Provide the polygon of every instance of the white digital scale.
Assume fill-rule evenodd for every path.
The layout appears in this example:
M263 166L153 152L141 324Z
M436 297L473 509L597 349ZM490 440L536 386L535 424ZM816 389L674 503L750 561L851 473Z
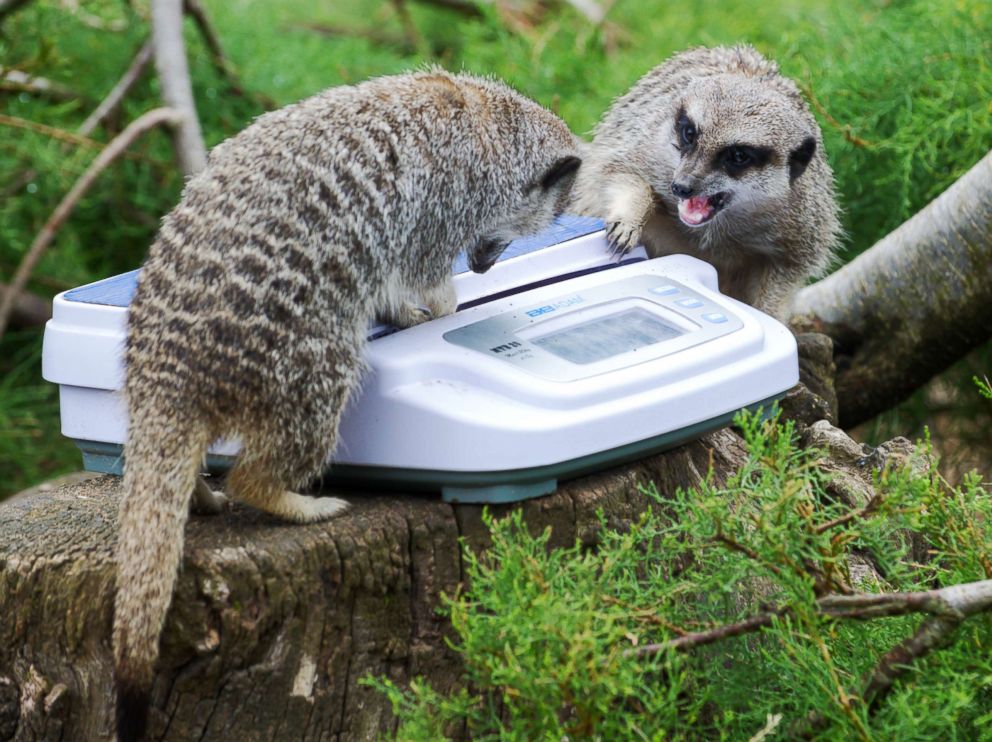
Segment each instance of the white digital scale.
M456 262L454 280L459 300L457 313L397 332L381 326L372 328L366 354L369 371L343 416L337 450L324 482L362 488L439 491L447 502L506 502L551 493L559 480L630 461L679 444L726 424L740 408L765 407L799 381L796 344L791 332L775 320L718 292L716 271L705 262L679 255L648 260L640 249L618 264L609 256L600 221L566 215L545 233L513 243L487 274L470 273L463 258ZM121 473L127 414L120 395L127 308L136 284L137 270L59 294L45 332L43 377L60 385L62 431L79 445L88 470ZM235 440L212 445L207 466L220 469L230 466L239 448Z

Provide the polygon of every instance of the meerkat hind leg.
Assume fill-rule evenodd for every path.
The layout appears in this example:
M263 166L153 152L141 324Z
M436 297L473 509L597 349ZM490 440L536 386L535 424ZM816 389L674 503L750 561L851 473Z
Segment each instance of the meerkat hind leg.
M202 475L198 475L194 486L193 497L191 503L191 509L193 513L214 515L221 513L228 500L227 496L220 491L212 490L204 479Z
M338 498L305 496L285 489L277 484L254 462L239 462L228 479L228 486L233 495L254 507L288 521L299 523L309 523L327 519L337 516L348 508L348 503Z
M341 499L333 497L315 497L302 495L288 490L269 491L263 498L250 503L263 510L286 520L298 523L312 523L332 518L344 512L350 506L347 502Z

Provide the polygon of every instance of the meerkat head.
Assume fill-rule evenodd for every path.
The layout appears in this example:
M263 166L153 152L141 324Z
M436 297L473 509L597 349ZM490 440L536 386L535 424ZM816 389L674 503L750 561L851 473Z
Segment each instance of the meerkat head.
M541 231L550 225L552 221L564 211L569 200L571 188L581 164L581 159L571 153L556 158L550 165L539 171L538 175L524 184L514 208L510 209L496 225L469 250L468 261L470 268L476 273L484 273L492 266L509 243L515 239Z
M788 215L792 190L798 186L818 147L818 128L796 89L783 89L760 78L747 78L737 75L721 75L700 79L688 86L676 103L669 132L670 146L676 151L674 173L671 183L656 184L655 188L667 200L673 198L680 222L693 229L732 229L736 232L767 228Z

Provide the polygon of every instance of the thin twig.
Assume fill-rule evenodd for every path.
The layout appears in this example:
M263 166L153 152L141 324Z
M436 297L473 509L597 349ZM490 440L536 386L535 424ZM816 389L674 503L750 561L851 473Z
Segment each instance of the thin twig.
M648 656L671 650L678 651L685 651L696 647L705 645L744 634L753 633L772 624L774 620L784 614L784 612L767 612L753 616L741 621L700 632L689 633L663 642L650 644L634 649L626 650L625 655Z
M858 730L860 739L864 742L870 742L871 738L863 723L855 711L852 704L852 698L847 692L843 685L828 647L819 632L814 632L814 641L827 668L837 694L836 701L853 726Z
M106 147L106 143L75 133L33 121L3 114L0 114L0 126L8 126L33 131L66 142L93 149L102 149ZM135 160L147 160L150 159L139 153L127 152L123 156Z
M409 10L406 6L405 0L390 0L402 26L408 44L411 48L419 50L423 48L423 40L419 32L410 15Z
M103 148L105 144L91 138L29 120L0 113L0 125L34 131L56 139L91 148Z
M300 23L293 24L289 27L313 32L332 37L356 37L364 38L378 45L405 47L407 41L403 36L376 28L361 29L318 23Z
M73 100L81 97L80 94L61 84L42 77L32 76L20 70L0 68L0 90L19 92L26 92L41 95L57 101Z
M802 87L804 93L813 105L816 110L820 113L831 126L838 130L847 141L859 147L867 148L876 147L875 143L861 138L853 134L851 127L841 123L831 115L815 96L811 83L807 82Z
M744 555L769 569L775 575L781 575L782 571L779 567L773 564L768 564L752 549L721 532L719 532L715 535L715 539L729 548Z
M128 69L104 99L76 131L82 135L88 135L116 109L144 72L152 58L153 50L152 43L149 38L143 44L132 61Z
M826 531L853 520L873 514L881 504L882 498L879 493L875 493L864 507L847 513L832 520L818 525L813 528L814 534L821 534Z
M465 0L415 0L422 4L434 6L457 12L467 17L474 18L482 18L484 13L474 4Z
M181 114L171 108L158 108L144 114L129 125L102 150L55 209L38 234L22 259L7 291L0 302L0 338L4 333L16 300L24 288L36 264L78 202L103 170L116 160L139 136L156 127L165 124L171 126L179 125Z
M216 71L225 81L230 92L240 97L249 97L263 109L271 110L277 107L275 100L264 94L256 92L246 92L241 83L235 66L224 52L219 36L210 20L206 10L199 0L184 0L183 6L185 13L192 17L198 28L210 55L211 61Z

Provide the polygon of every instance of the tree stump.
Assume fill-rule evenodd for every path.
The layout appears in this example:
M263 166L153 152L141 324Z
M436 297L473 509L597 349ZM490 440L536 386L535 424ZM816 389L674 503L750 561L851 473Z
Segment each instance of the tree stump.
M420 675L442 692L462 684L460 658L447 644L451 626L437 611L443 596L465 585L460 541L475 551L489 544L480 506L444 504L437 496L353 494L351 510L340 518L310 526L289 525L239 504L219 516L192 516L186 528L183 566L163 634L149 722L150 738L168 740L365 740L393 732L395 721L385 698L358 682L367 675L384 675L401 684ZM104 476L0 504L0 740L112 739L114 706L111 643L119 478ZM725 428L669 452L563 484L555 494L511 506L492 507L497 515L518 506L533 533L552 528L551 547L598 543L602 513L609 528L624 529L651 504L638 487L653 482L662 495L698 485L709 473L718 485L739 468L747 456L741 437ZM829 405L800 385L783 401L783 410L796 421L802 443L824 448L836 473L840 500L860 508L871 494L871 472L893 454L906 456L908 441L868 452L820 417L830 414Z
M184 564L165 628L152 701L150 737L169 740L369 739L391 731L394 721L386 699L357 681L370 674L386 675L399 683L421 675L442 691L460 683L460 659L445 643L451 627L436 611L443 593L451 594L464 582L459 538L472 550L486 547L488 537L479 506L445 504L437 496L350 496L354 508L338 519L310 526L290 525L238 504L220 516L192 516L186 530ZM109 739L114 735L111 636L119 478L106 476L0 505L0 740ZM624 528L649 505L637 486L655 481L661 493L698 484L711 465L718 480L736 469L745 455L739 438L727 429L682 447L623 467L564 483L557 493L517 505L535 532L551 526L553 546L597 542L600 509L611 527Z

